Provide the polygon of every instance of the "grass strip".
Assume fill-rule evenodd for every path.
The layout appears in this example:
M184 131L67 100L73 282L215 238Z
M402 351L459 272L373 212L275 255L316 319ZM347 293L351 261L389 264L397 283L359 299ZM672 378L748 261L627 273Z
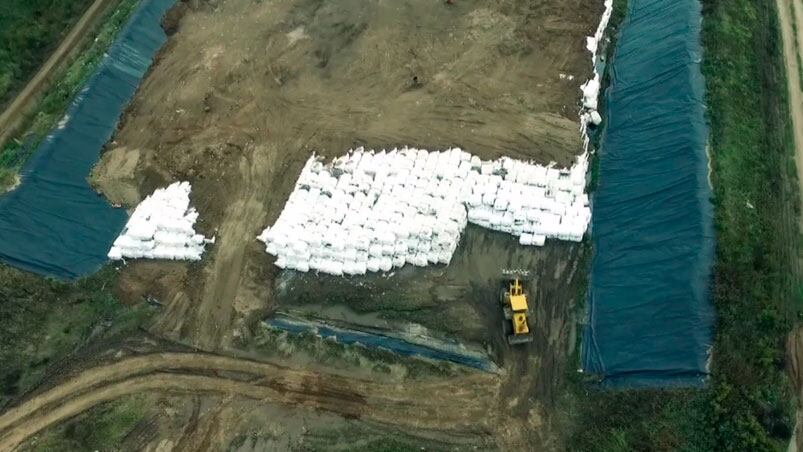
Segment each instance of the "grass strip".
M125 440L135 429L151 408L146 396L139 394L104 403L94 407L81 414L77 417L57 426L46 430L31 439L27 445L28 450L39 452L64 451L97 451L134 450L128 448L142 446L138 444L125 444ZM120 447L124 445L129 447Z
M794 396L785 371L784 342L800 309L797 224L799 205L793 159L794 154L777 11L773 0L703 0L703 72L706 78L717 243L712 296L718 315L710 381L704 390L653 390L601 392L587 386L573 373L565 405L573 426L569 434L569 449L582 451L681 450L708 451L785 450L794 424Z

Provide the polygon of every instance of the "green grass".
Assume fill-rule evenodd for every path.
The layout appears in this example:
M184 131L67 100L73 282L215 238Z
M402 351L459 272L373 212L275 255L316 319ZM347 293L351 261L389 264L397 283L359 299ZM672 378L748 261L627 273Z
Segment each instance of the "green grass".
M15 185L17 181L17 171L13 170L10 168L0 167L0 193L11 187Z
M31 440L28 444L31 451L39 452L62 451L103 451L122 450L121 445L126 437L136 426L145 415L148 409L147 401L143 395L135 395L99 405L80 415L76 418L49 430Z
M10 186L16 174L41 141L63 116L69 104L94 71L119 31L126 22L137 5L139 0L122 0L118 8L108 14L94 36L75 60L63 73L56 75L56 82L47 90L33 112L26 117L19 133L5 144L0 151L0 193Z
M308 452L340 451L357 452L408 452L458 450L488 450L479 446L475 448L470 446L452 446L421 438L411 436L395 431L376 426L358 423L354 423L344 428L339 428L312 430L305 434L304 438L303 447L291 450L302 450Z
M717 244L714 287L714 301L718 316L712 383L707 398L707 425L721 450L732 450L747 446L757 449L771 449L786 441L792 427L792 394L784 369L784 342L799 308L797 221L798 214L797 181L787 169L794 154L781 40L775 3L771 0L751 1L708 0L704 4L703 40L707 53L703 68L707 83L713 166ZM756 208L746 208L748 201Z
M91 4L93 0L3 0L0 4L0 107L4 106L34 73Z
M462 445L454 446L418 437L413 436L378 425L364 423L359 421L347 421L350 423L344 427L337 427L313 428L305 431L297 443L288 445L286 450L297 452L408 452L458 450L489 450L480 446L475 447ZM227 447L228 451L243 450L252 450L256 444L274 444L281 438L262 429L258 429L241 433L235 437Z
M134 329L149 315L146 308L128 308L116 301L113 292L116 274L110 266L90 277L71 284L43 278L0 265L0 364L0 410L10 401L41 383L49 370L65 362L67 358L91 341L106 339Z
M793 426L794 395L785 372L784 341L800 311L800 281L796 262L799 251L797 220L800 208L792 162L794 152L786 94L782 48L774 0L704 0L703 44L705 49L703 68L707 86L708 120L710 124L717 242L712 296L718 314L710 383L702 390L600 392L587 387L574 375L565 403L575 425L568 448L582 451L651 450L728 451L785 450Z

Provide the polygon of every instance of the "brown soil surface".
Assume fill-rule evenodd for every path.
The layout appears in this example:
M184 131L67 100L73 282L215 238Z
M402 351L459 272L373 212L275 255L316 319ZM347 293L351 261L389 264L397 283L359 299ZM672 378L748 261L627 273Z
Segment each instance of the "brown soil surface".
M122 272L118 280L116 291L117 298L126 304L133 305L141 302L151 297L162 304L169 301L169 296L175 292L176 287L181 287L187 284L187 267L184 263L171 262L167 263L159 262L139 261L130 263L131 271Z
M131 150L121 147L105 153L104 157L95 167L90 177L90 184L94 187L101 189L108 200L114 204L119 204L132 207L137 205L142 200L139 191L139 181L134 173L139 163L141 152L135 149Z
M94 390L75 390L63 411L48 410L47 417L24 425L47 426L94 403L135 391L155 389L154 380L165 390L219 392L247 398L300 404L415 430L480 431L492 435L497 446L513 450L556 448L549 438L555 388L565 371L567 350L572 346L571 307L577 293L577 265L583 248L555 242L542 249L521 249L511 237L469 228L450 267L404 268L392 275L345 280L279 272L254 236L276 219L304 162L313 151L332 158L357 145L379 148L408 144L431 149L459 146L488 159L503 155L569 165L581 148L577 115L580 83L592 74L584 38L596 28L603 2L590 0L503 0L491 3L458 0L453 6L435 0L347 0L330 3L322 0L212 0L189 2L169 20L171 36L125 116L114 142L94 173L93 180L103 192L128 205L169 182L188 179L193 185L192 201L200 213L199 230L218 239L200 263L137 263L122 270L118 293L130 303L150 294L166 305L150 327L151 333L207 351L225 352L248 324L271 310L318 305L379 316L395 326L407 321L427 326L432 333L488 345L504 370L501 375L461 377L428 384L392 384L307 375L327 396L305 388L296 395L279 394L269 385L189 372L162 361L152 368L153 379L134 375ZM535 342L512 349L502 341L497 277L501 268L528 268L536 271L533 290Z

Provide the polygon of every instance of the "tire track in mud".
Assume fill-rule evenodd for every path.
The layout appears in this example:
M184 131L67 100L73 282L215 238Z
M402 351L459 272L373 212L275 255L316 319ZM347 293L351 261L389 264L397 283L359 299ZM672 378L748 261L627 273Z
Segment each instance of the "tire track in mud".
M288 368L272 364L214 355L183 353L162 353L131 358L84 371L69 381L43 392L12 408L0 416L0 450L13 450L31 436L48 427L75 416L96 405L128 395L148 391L187 393L219 393L243 398L331 412L350 418L368 419L378 423L410 428L423 428L433 430L456 431L463 434L489 434L489 426L493 426L491 413L498 387L498 379L482 373L461 378L459 387L453 380L432 382L411 382L388 384ZM246 380L217 376L218 372L243 374Z
M351 394L332 391L311 392L302 396L298 392L292 391L283 392L281 387L271 388L222 378L190 375L180 375L168 373L158 373L134 378L102 387L86 394L80 395L59 406L27 419L23 425L19 425L0 438L0 450L13 450L26 439L49 426L76 415L98 404L143 391L187 392L198 393L208 392L229 394L241 397L325 410L349 416L359 416L365 404L362 398Z
M249 144L247 150L238 163L237 171L240 181L236 189L238 193L225 212L217 234L217 242L214 253L194 294L178 293L165 311L156 322L155 330L168 337L188 340L196 347L205 351L212 351L231 346L231 326L238 304L262 307L266 301L260 293L268 289L255 287L255 282L249 279L248 270L254 263L249 260L248 250L243 244L254 243L269 212L268 207L271 191L264 188L264 181L274 179L279 171L276 160L280 157L278 150L272 149L267 152L262 148ZM197 299L197 307L190 306Z
M243 157L240 163L240 173L244 181L243 196L238 196L226 212L224 220L220 228L220 240L213 264L208 273L199 307L191 324L195 334L191 334L196 346L206 350L212 350L221 345L227 346L231 338L225 337L222 330L229 328L233 316L234 304L242 285L242 274L246 264L245 248L241 244L254 241L257 234L254 229L259 227L264 221L265 210L264 205L265 190L260 190L259 183L267 178L266 170L272 166L268 159L252 150L250 157Z

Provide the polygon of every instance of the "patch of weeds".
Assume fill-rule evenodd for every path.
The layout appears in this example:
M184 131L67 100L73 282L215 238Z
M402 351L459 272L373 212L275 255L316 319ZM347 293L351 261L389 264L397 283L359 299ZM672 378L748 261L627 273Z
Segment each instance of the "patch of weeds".
M2 385L0 396L0 409L15 397L39 385L49 368L65 360L68 356L93 340L108 338L133 330L144 321L151 312L143 306L131 308L121 305L114 297L113 292L117 273L109 266L92 276L73 283L62 282L38 276L0 265L0 333L0 381Z
M345 428L321 430L312 430L305 435L304 442L304 451L315 452L331 451L356 452L397 452L443 451L452 449L443 444L432 441L406 435L402 433L356 423Z
M120 446L124 439L147 413L147 405L144 395L136 395L98 405L76 418L56 427L50 429L29 441L29 450L37 452L80 450L101 450L105 451L120 450Z

